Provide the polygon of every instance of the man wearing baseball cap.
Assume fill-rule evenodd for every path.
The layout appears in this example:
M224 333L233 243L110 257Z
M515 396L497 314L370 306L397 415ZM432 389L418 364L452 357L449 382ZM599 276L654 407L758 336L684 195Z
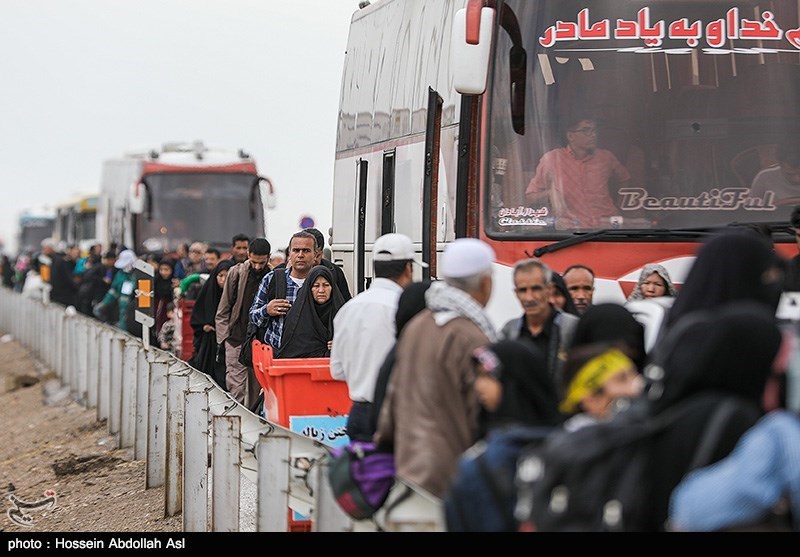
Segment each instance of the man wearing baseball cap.
M370 412L375 391L375 384L382 363L395 341L395 315L397 311L397 304L403 289L413 281L412 263L425 267L429 266L415 258L414 245L408 236L393 233L385 234L376 240L372 250L372 264L375 275L369 288L343 305L333 320L333 346L331 350L331 377L346 382L353 402L347 420L347 435L352 440L371 441L373 432L370 423Z
M334 334L330 360L331 377L347 382L352 404L348 417L347 432L350 439L370 441L374 432L370 424L370 414L377 378L381 365L396 339L395 316L400 295L405 287L413 281L412 264L428 267L425 263L416 259L414 246L410 238L402 234L390 233L376 239L372 252L374 278L369 288L344 304L335 316L333 323Z
M476 441L479 433L478 420L480 405L474 386L477 370L471 356L475 349L497 340L497 334L484 310L492 291L492 268L495 258L492 248L484 242L473 238L460 238L447 246L440 260L441 280L433 283L426 293L426 308L408 323L398 341L395 363L379 417L375 440L384 449L392 449L395 456L396 476L421 487L437 497L444 496L456 473L459 456Z

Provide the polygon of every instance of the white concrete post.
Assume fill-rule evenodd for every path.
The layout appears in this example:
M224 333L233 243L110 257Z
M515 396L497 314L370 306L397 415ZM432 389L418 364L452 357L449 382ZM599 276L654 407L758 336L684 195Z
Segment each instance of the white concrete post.
M79 319L77 329L77 340L75 348L77 355L78 364L76 370L76 379L74 386L76 399L82 406L86 406L87 402L88 359L88 354L90 350L89 336L90 324L84 319Z
M240 488L241 475L240 462L240 438L241 416L213 416L212 463L212 532L239 532Z
M146 469L146 488L157 487L164 485L165 479L166 439L166 407L168 360L156 353L150 363L150 376L148 398L148 423Z
M120 432L122 397L122 377L123 351L125 336L115 333L110 336L110 366L109 401L109 411L108 430L111 435L117 436Z
M108 328L103 328L100 333L98 391L97 420L108 419L109 415L110 379L111 374L110 341L112 333Z
M185 402L184 450L183 461L184 470L183 475L183 532L208 532L208 487L209 425L208 392L203 389L187 392Z
M89 324L89 332L87 340L87 357L86 402L87 408L96 408L98 405L98 390L100 361L101 327L96 323Z
M148 358L148 353L144 350L139 350L137 354L136 367L135 435L134 454L134 460L144 460L147 456L148 414L149 392L150 368L150 362Z
M188 368L183 364L183 372L170 372L167 378L167 421L166 460L165 509L166 516L174 516L181 511L183 497L182 493L183 487L184 413L185 396L189 386Z
M261 434L259 438L256 449L258 468L256 530L264 532L288 532L289 482L290 440L287 436L269 435Z
M121 404L120 447L126 448L134 446L136 435L136 420L137 370L138 354L141 348L141 342L128 337L124 342L122 358L122 381Z

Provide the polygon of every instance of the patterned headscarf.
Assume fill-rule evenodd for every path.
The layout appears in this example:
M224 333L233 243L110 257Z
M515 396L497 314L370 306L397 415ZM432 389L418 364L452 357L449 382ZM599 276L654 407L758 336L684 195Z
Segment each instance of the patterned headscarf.
M653 263L645 265L642 270L636 286L626 301L632 301L645 299L642 289L643 283L654 273L658 274L662 279L667 287L664 296L675 297L677 292L672 282L668 272L662 265Z

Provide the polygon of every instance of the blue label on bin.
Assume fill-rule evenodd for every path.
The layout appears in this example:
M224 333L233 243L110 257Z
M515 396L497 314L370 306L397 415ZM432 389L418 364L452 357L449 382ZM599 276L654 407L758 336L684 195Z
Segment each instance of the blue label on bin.
M347 415L334 416L322 415L311 415L309 416L290 416L289 421L289 429L305 436L316 440L326 445L334 447L344 447L349 441L346 429Z
M349 441L346 430L347 416L310 415L312 416L289 416L289 429L305 436L316 440L328 446L339 447L345 446ZM295 511L294 510L292 518L296 521L308 520L309 518Z

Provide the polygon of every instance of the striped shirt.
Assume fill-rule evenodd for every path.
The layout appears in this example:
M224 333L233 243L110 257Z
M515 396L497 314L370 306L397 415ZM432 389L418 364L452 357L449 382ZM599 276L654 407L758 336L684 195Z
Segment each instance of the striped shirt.
M276 349L280 347L283 327L285 316L272 317L268 315L267 311L268 295L268 288L274 274L284 272L282 275L287 284L286 293L286 298L290 303L294 303L300 286L294 281L290 277L291 268L283 268L276 271L272 271L266 274L259 286L258 290L249 311L249 321L260 327L264 325L269 318L269 323L264 337L262 341Z

